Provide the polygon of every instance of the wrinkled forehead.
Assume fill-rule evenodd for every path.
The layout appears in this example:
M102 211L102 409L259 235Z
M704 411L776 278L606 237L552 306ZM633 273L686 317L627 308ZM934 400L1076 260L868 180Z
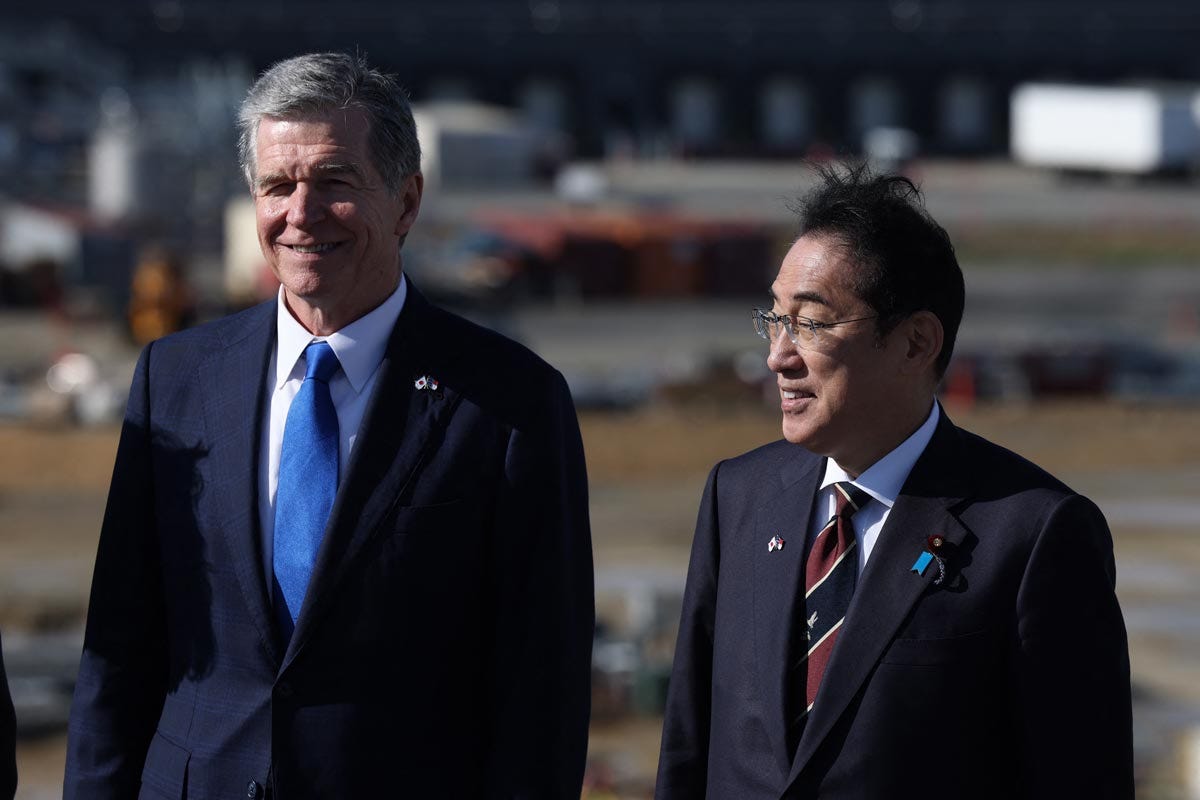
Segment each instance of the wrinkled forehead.
M282 176L324 173L352 173L371 180L378 179L370 157L370 150L365 133L353 118L347 119L342 113L318 117L296 118L265 117L261 122L255 141L254 170L250 176L252 188Z

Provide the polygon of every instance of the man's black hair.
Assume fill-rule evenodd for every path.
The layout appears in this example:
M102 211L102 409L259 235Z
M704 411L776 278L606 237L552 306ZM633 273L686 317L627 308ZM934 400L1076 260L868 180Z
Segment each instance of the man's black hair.
M936 363L937 377L942 378L950 361L964 307L964 281L954 250L946 231L926 212L920 190L909 178L895 175L876 175L864 164L841 167L813 165L820 181L792 207L800 216L799 236L828 237L837 243L853 269L847 276L850 289L875 310L878 335L884 336L909 315L926 309L940 319L945 338Z

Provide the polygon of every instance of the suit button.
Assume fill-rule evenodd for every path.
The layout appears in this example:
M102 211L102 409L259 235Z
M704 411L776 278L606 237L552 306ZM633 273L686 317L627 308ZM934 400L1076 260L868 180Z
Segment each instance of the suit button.
M258 800L262 795L262 788L257 781L252 780L248 782L246 790L246 796L251 800Z
M284 681L279 683L276 688L277 694L284 699L289 699L293 697L295 693L292 685L288 682Z

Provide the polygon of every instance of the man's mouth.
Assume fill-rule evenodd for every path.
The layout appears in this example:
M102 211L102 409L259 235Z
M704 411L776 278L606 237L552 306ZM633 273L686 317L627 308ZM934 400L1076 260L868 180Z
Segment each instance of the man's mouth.
M311 245L285 244L284 246L298 253L307 254L318 254L328 252L339 246L340 243L327 243Z
M789 400L800 399L815 396L810 392L806 392L795 390L782 390L782 398Z

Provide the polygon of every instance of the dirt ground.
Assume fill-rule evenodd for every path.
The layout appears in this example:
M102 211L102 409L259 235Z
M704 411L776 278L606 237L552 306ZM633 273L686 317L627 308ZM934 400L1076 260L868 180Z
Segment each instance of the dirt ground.
M1127 406L1093 403L950 408L955 421L1038 462L1095 499L1110 518L1117 553L1119 593L1129 626L1134 679L1140 695L1155 699L1154 708L1137 720L1141 736L1165 752L1176 746L1175 734L1200 720L1200 510L1200 408ZM620 574L623 570L659 567L673 575L682 575L703 480L712 463L778 437L777 415L750 407L727 410L658 407L630 414L587 414L581 419L591 482L594 546L598 575ZM97 534L118 431L0 426L0 585L0 628L8 632L77 628L84 612ZM644 718L594 725L592 753L612 770L646 787L656 761L658 720ZM52 733L20 744L21 800L58 796L65 737ZM1183 766L1167 759L1154 765L1144 797L1182 797Z

